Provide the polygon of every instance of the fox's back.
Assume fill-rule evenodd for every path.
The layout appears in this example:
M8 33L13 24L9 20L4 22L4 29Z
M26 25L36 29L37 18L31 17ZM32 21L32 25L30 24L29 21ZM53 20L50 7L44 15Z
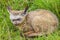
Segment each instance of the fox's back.
M38 18L40 19L38 20L42 20L51 21L58 23L58 19L57 19L56 15L54 15L51 11L40 9L41 10L37 9L39 10L29 12L29 13L27 18L30 23L33 19ZM37 22L37 19L36 20Z

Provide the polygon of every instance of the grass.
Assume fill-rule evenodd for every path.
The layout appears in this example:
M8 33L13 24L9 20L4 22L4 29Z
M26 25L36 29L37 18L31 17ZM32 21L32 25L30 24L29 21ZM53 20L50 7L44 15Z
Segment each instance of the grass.
M24 9L25 6L24 1L25 0L8 0L10 1L6 0L0 0L0 40L24 40L24 39L20 37L20 33L18 29L18 28L15 27L11 22L9 17L9 13L8 13L6 8L7 6L11 6L14 10L19 10ZM58 18L60 20L60 0L33 0L33 5L32 3L29 9L29 11L35 10L38 9L46 9L52 11ZM34 39L35 40L60 40L60 26L59 26L56 28L58 28L54 33L50 34L46 37L46 36L39 37ZM59 25L60 25L60 21L59 21Z

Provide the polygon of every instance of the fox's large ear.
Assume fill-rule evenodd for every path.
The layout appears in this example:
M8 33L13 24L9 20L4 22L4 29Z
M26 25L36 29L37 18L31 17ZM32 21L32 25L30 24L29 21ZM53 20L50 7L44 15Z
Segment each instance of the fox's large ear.
M28 14L26 13L29 7L27 5L22 14L22 16L26 16Z
M7 6L7 10L9 13L10 14L11 14L11 10L12 10L10 6Z

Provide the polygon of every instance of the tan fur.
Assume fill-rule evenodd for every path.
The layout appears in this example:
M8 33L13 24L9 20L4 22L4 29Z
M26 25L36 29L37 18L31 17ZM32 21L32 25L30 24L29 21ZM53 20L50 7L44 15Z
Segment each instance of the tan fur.
M24 10L19 11L15 10L10 10L10 14L11 13L14 15L22 14L22 13Z
M18 28L22 31L23 31L23 34L28 37L35 36L40 36L46 34L48 34L54 32L54 31L57 27L58 23L58 19L57 19L56 15L55 15L51 12L47 10L39 9L34 11L28 12L27 11L27 15L24 20L19 26L18 24Z
M28 24L32 25L33 28L36 34L37 35L35 36L40 35L36 33L40 33L42 34L46 33L44 34L52 33L56 28L58 24L58 20L56 16L51 12L47 10L41 10L43 9L39 10L38 10L30 12L29 13L27 17L27 20ZM32 34L32 36L33 36L33 35Z

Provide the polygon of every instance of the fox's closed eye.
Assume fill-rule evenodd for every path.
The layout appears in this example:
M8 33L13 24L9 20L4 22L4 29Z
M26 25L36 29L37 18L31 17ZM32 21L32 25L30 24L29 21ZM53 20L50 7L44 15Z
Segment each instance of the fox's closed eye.
M21 19L16 19L19 21L22 19L20 18Z
M21 19L22 18L18 19L14 19L11 21L20 21Z

